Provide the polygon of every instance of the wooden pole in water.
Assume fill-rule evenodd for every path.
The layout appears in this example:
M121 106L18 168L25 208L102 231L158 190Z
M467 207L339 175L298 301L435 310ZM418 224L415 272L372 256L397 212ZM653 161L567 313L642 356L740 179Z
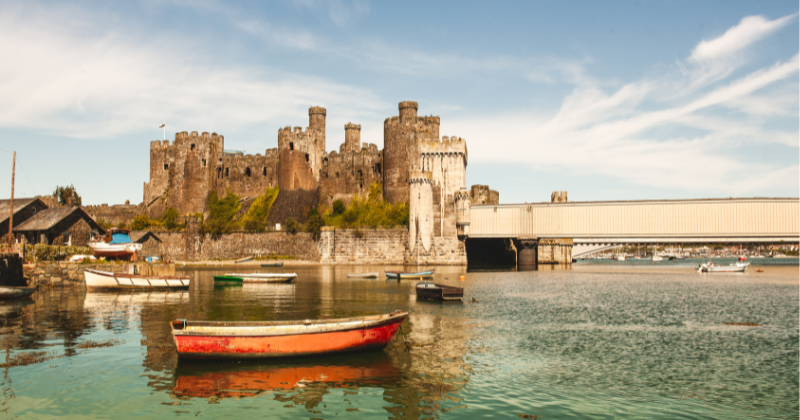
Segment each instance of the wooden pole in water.
M8 222L9 226L9 230L8 247L12 249L13 243L13 203L14 195L15 173L15 165L16 153L14 150L12 161L12 178L11 183L10 208L9 220Z

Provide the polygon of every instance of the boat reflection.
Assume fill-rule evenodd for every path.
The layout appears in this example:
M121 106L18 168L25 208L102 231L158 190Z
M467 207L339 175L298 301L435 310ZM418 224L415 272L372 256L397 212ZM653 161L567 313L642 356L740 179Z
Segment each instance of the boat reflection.
M400 379L400 371L383 352L375 352L338 357L325 358L323 364L317 359L292 363L243 362L239 363L204 363L180 361L175 372L175 379L172 395L180 399L203 398L231 398L252 397L269 391L285 391L313 386L331 388L390 387L396 386Z

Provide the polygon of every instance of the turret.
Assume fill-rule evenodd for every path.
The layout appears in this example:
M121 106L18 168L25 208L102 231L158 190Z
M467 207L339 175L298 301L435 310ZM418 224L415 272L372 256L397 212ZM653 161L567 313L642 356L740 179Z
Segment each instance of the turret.
M358 152L361 148L360 134L361 126L357 124L353 124L348 122L345 126L345 144L344 151Z
M409 176L409 245L411 249L416 248L418 241L423 247L425 252L430 251L433 240L434 229L433 188L433 178L431 172L415 171L410 171Z
M416 124L417 113L418 107L418 103L413 101L404 101L399 103L400 119L401 123L408 124Z
M470 191L464 187L460 189L455 195L456 219L457 235L461 237L467 236L469 233L470 217L471 202L470 195Z
M317 131L317 148L319 152L326 151L326 109L321 107L311 107L309 110L309 128Z

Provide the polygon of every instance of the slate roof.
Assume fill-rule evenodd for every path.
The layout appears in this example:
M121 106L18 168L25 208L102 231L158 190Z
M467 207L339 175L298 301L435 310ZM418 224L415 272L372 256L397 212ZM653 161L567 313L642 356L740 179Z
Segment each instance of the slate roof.
M75 212L80 212L88 223L99 230L102 231L97 224L84 210L79 207L56 207L42 210L37 213L14 229L15 232L45 231L50 229L63 220Z
M130 231L129 235L134 242L139 243L143 243L151 237L158 241L158 242L162 242L160 238L151 231L147 230L140 230L138 231Z
M41 199L35 198L14 198L14 213L15 215L24 208L35 201ZM10 203L10 199L4 199L0 201L0 223L8 221ZM44 207L48 207L45 204Z

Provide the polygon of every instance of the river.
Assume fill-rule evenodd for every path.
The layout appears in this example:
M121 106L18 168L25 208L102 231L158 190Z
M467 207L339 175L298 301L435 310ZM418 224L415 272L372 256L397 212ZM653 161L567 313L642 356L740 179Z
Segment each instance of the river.
M0 302L4 355L1 416L25 418L114 419L131 416L150 418L287 418L310 419L357 418L419 419L424 418L648 418L653 419L798 418L799 282L798 265L760 267L743 274L697 274L691 266L654 266L574 264L572 270L523 272L469 272L453 267L437 267L436 282L465 287L464 303L438 303L415 300L414 281L348 280L347 273L377 271L385 267L291 267L300 277L292 284L215 287L210 270L186 271L193 279L190 290L182 292L96 293L80 290L42 289L27 301ZM335 318L390 312L397 309L410 312L399 336L383 351L326 357L252 362L179 362L172 343L168 321L179 318L213 320L275 320Z

